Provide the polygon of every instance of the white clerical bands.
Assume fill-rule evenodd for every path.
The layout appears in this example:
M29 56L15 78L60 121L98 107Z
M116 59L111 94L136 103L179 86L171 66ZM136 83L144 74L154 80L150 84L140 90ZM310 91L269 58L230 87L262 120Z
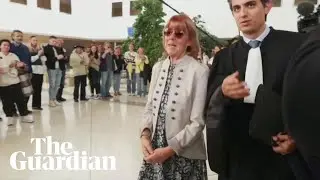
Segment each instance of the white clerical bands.
M248 54L248 59L247 64L245 77L245 81L248 86L250 90L250 95L244 98L244 102L247 103L255 103L255 99L257 91L258 88L260 84L263 84L263 76L262 61L260 47L261 42L257 40L253 40L248 43L251 47L251 48Z

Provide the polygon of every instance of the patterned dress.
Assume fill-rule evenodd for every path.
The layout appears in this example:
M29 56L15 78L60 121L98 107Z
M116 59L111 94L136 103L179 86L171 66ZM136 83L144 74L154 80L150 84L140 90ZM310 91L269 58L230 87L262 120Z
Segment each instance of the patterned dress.
M190 159L176 155L174 156L167 160L162 164L151 164L144 161L138 177L139 180L206 180L208 179L207 175L206 160L196 160ZM168 146L167 142L165 129L166 107L168 101L168 97L170 90L171 82L173 78L173 73L176 65L171 64L169 68L168 77L166 81L166 85L161 100L160 106L155 133L152 141L152 145L153 149L162 148Z

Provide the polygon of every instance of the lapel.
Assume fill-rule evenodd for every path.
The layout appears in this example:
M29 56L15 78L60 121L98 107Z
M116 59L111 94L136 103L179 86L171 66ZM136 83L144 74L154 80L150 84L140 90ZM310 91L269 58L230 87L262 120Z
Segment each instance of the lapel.
M246 66L247 64L248 53L250 49L250 46L242 39L244 38L240 38L240 40L236 43L234 47L231 48L232 52L231 53L232 64L234 71L239 71L240 76L240 80L244 81L245 79Z

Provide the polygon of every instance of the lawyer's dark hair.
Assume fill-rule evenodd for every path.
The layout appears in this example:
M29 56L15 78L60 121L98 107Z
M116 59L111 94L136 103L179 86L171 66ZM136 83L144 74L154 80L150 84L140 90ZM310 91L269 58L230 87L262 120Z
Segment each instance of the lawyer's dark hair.
M264 6L269 2L272 0L260 0L261 2ZM227 0L229 5L230 9L232 9L232 0Z
M260 0L264 7L265 6L267 6L265 5L273 0ZM232 11L232 0L227 0L229 5L230 10ZM267 21L267 13L265 16L265 21Z

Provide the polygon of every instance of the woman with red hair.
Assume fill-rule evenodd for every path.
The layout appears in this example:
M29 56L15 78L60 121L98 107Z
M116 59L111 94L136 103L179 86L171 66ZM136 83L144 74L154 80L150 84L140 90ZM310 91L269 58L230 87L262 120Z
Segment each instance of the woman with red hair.
M139 174L139 179L152 180L186 179L199 180L203 180L207 179L206 157L206 152L203 131L205 124L203 117L203 112L206 95L206 89L209 71L207 66L203 65L196 60L199 50L199 41L195 25L189 17L185 15L176 15L171 18L165 28L163 34L163 42L164 48L168 56L165 60L157 62L153 67L149 93L147 102L141 127L141 135L142 149L144 156L143 166Z

